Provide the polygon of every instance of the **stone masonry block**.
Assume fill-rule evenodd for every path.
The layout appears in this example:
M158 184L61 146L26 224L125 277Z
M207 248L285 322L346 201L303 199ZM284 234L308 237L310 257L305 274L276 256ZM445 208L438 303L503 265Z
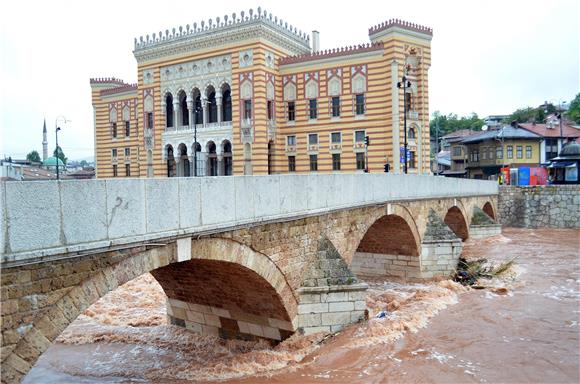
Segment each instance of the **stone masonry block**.
M341 325L343 324L339 325L332 325L330 328L331 332L333 333L341 331L343 328L344 330L345 325Z
M354 302L354 307L355 311L363 311L367 309L366 301L362 300L359 300Z
M189 321L185 321L186 327L186 329L188 329L201 334L203 331L202 324L197 324L199 323Z
M186 319L192 322L195 322L200 324L204 324L205 322L204 315L201 313L189 310L187 310L186 313Z
M230 313L229 311L224 309L212 307L211 309L212 313L218 316L227 318L231 318Z
M348 292L348 299L349 301L364 300L366 299L367 294L366 290L364 291L354 291Z
M206 325L202 325L202 334L206 335L211 336L219 337L219 328L217 327L210 326Z
M321 301L321 295L319 294L301 294L300 297L300 303L304 304L315 303L320 303Z
M352 311L350 314L350 319L351 323L354 323L364 319L364 310L362 311Z
M204 322L205 324L218 327L221 325L220 321L218 316L216 315L205 313L203 314Z
M278 329L266 326L262 326L263 332L264 337L271 339L277 340L281 340L281 335L279 330Z
M317 313L321 313L328 312L328 304L326 303L319 303L315 304L300 304L298 309L298 313L301 314Z
M321 314L301 314L303 315L299 315L299 326L301 327L305 327L320 326L321 324Z
M329 313L336 312L350 311L354 310L354 302L348 301L344 301L346 302L337 302L329 303Z
M323 325L333 325L346 324L350 323L350 312L334 312L332 313L324 313L322 314L321 323Z
M307 327L303 328L304 334L307 335L316 333L321 332L329 333L331 330L330 326L321 326L317 327Z
M326 302L340 302L348 300L348 292L329 292L326 297Z
M286 321L278 319L268 318L268 322L272 327L290 331L293 331L295 328L291 322Z

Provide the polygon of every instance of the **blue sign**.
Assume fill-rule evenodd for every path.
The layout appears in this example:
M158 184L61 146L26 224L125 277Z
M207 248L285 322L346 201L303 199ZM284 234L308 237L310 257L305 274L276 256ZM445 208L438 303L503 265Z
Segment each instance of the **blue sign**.
M404 152L405 154L404 147L400 147L400 163L404 164L405 163ZM409 161L411 157L411 152L408 148L407 150L407 161Z

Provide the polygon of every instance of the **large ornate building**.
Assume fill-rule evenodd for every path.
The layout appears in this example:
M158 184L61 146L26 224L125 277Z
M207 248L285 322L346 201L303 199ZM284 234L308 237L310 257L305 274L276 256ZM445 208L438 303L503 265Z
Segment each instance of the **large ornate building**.
M383 172L387 162L392 172L403 172L404 110L407 109L408 173L429 173L428 78L432 29L398 20L391 20L369 29L370 44L320 51L318 31L309 36L259 8L252 11L151 34L135 40L134 55L137 61L138 84L127 84L115 78L91 78L95 131L95 154L97 177L137 176L146 177L213 175L358 171ZM397 85L404 75L411 83L405 98Z

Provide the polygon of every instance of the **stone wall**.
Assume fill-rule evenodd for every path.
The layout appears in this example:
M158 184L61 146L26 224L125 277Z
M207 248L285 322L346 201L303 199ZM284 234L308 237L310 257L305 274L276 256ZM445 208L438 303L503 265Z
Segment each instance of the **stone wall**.
M298 290L300 301L298 309L298 324L299 330L305 334L309 334L319 332L336 332L340 330L350 323L356 322L364 318L364 314L366 309L366 291L368 287L366 283L360 283L348 285L338 285L322 287L303 287Z
M513 186L501 186L498 204L499 220L502 225L514 227L539 228L545 227L552 228L580 228L580 185L555 185L551 186L517 187Z

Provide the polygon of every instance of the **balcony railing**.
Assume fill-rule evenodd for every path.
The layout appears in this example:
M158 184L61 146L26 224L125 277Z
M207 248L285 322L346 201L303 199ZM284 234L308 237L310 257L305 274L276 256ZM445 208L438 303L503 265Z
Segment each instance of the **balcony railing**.
M252 119L250 119L244 118L246 119L242 119L241 123L241 127L243 128L247 128L252 127Z
M186 125L174 127L168 127L165 129L165 133L189 132L193 132L196 128L198 132L202 131L206 131L217 130L221 128L233 126L231 121L224 121L222 122L216 122L192 125L193 126Z
M250 125L250 127L242 127L241 130L241 138L243 142L252 142L253 140L253 129Z
M407 118L413 120L419 120L419 113L416 111L407 111Z

